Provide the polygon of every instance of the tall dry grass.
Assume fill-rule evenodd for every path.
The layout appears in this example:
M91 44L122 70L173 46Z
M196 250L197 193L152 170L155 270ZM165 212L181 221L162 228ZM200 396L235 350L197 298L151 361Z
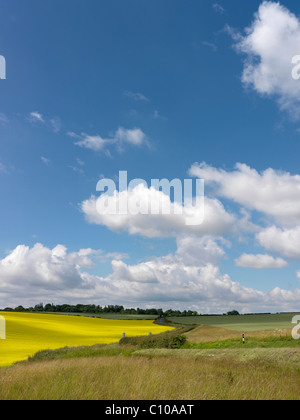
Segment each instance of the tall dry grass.
M0 369L0 399L51 400L80 400L84 399L99 400L221 400L236 399L240 400L273 399L299 399L300 379L299 368L285 363L278 364L268 361L256 359L242 362L228 358L218 359L211 357L189 357L184 360L175 356L171 357L144 357L104 356L106 357L46 361L16 365L11 368Z

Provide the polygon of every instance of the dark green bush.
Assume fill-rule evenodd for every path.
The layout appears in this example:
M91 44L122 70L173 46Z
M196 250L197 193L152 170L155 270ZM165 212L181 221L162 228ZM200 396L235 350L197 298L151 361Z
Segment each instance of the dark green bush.
M171 349L172 348L177 349L175 348L180 348L185 344L187 340L185 336L176 336L178 337L174 337L172 345Z
M191 328L181 328L173 331L164 333L157 335L147 336L129 337L125 337L120 340L120 346L134 346L142 349L155 348L160 348L177 349L182 347L186 341L186 337L182 334L186 332Z

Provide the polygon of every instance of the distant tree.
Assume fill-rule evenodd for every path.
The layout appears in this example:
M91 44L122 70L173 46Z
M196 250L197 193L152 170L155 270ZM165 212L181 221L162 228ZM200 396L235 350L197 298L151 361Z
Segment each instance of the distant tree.
M19 306L15 308L15 311L18 312L25 312L26 311L24 307L23 306Z
M125 308L121 305L107 305L103 307L99 305L91 304L83 305L85 304L69 305L70 304L55 305L48 302L44 307L43 303L39 303L33 307L25 308L21 305L14 309L10 308L5 308L6 311L27 312L42 312L65 313L80 313L84 314L87 313L91 314L114 313L120 314L143 315L149 315L163 317L177 317L196 316L199 314L195 311L185 310L182 312L179 310L174 310L170 309L164 312L163 309L149 308L145 309L137 308ZM239 313L236 311L232 311L238 313L229 313L235 315Z
M236 310L231 311L227 312L228 317L229 316L233 316L240 315L238 311Z

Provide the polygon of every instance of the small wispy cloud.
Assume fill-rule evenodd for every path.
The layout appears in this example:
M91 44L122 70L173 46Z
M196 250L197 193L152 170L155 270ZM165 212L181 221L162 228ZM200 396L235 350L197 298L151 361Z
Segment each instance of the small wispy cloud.
M9 123L9 119L8 119L7 115L1 112L0 115L0 124L3 125L7 125Z
M74 172L81 175L84 175L84 171L83 168L85 164L85 162L79 158L77 156L76 161L77 165L69 165L68 168L72 170Z
M61 126L62 126L60 118L56 117L55 117L51 119L50 120L49 122L52 129L55 133L57 133L61 130Z
M202 45L207 47L211 48L213 52L217 52L218 48L217 47L214 43L206 41L202 41Z
M41 161L47 166L49 166L51 164L51 160L43 156L41 156Z
M42 114L37 111L36 111L29 113L29 121L33 123L39 122L41 123L45 123L45 121L42 115Z
M99 135L90 135L83 133L79 138L81 139L74 144L80 147L95 151L96 152L103 151L108 145L112 144L112 139L107 139L103 138Z
M73 171L77 173L82 175L83 173L84 175L84 172L82 168L76 166L70 165L67 167L73 170Z
M161 115L160 114L158 111L159 110L155 110L153 114L153 118L156 120L167 120L167 118Z
M77 163L81 166L84 166L85 164L86 163L79 158L76 158Z
M72 138L81 139L82 137L82 135L79 135L74 132L70 131L68 131L67 134L67 136Z
M215 12L222 15L225 13L225 10L223 6L218 3L214 3L212 6Z
M115 143L122 144L127 143L136 146L142 146L146 141L146 136L144 132L139 128L130 129L126 129L122 127L120 127L117 131L113 139Z
M7 173L7 170L5 166L1 161L0 164L0 172L3 173Z
M49 118L49 119L44 117L40 112L36 111L32 112L31 112L27 118L30 123L35 124L42 124L46 126L52 131L57 134L61 129L61 125L62 126L60 118L58 117Z
M129 145L137 147L140 147L145 144L149 144L146 134L139 128L130 129L126 129L122 127L119 127L115 134L109 138L105 138L99 135L90 135L83 133L80 136L72 132L68 134L70 137L78 139L75 143L77 146L97 152L104 152L110 157L110 152L109 147L115 146L118 152L122 152L125 145Z
M136 101L143 101L150 102L150 99L145 96L144 94L140 93L135 93L127 90L123 92L123 95L130 98L134 99Z

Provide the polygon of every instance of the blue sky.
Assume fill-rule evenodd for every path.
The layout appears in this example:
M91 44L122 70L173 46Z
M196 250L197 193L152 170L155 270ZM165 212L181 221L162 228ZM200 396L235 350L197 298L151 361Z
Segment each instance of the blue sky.
M2 1L0 21L0 54L6 58L7 79L0 81L0 307L35 304L39 302L117 304L128 306L194 309L203 313L220 312L235 308L241 311L291 311L299 309L300 250L300 181L298 156L300 133L300 81L292 78L291 58L300 53L300 6L291 1L273 2L250 1L109 0L19 1ZM116 180L121 170L127 170L129 179L140 178L150 183L151 179L200 178L205 180L206 216L203 226L193 230L183 229L180 223L150 217L104 218L94 214L97 181L103 177Z

